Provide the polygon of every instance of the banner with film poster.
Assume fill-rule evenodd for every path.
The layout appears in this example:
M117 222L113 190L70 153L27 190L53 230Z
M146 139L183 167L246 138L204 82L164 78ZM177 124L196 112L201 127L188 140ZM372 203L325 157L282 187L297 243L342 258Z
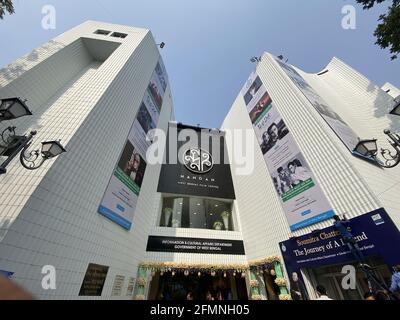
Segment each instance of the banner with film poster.
M352 154L359 141L359 138L355 132L351 128L326 102L304 79L293 67L277 59L276 60L283 70L308 100L335 133Z
M164 94L168 83L166 72L161 58L160 58L152 75L136 117L130 131L126 142L108 185L98 210L98 212L123 227L128 230L131 228L137 202L146 168L146 152L151 143L146 140L146 136L149 130L156 128L163 101Z
M279 197L291 230L294 231L330 218L335 214L331 207L308 164L288 128L279 113L270 96L257 73L252 73L242 90L245 103L268 170L275 187L276 192Z

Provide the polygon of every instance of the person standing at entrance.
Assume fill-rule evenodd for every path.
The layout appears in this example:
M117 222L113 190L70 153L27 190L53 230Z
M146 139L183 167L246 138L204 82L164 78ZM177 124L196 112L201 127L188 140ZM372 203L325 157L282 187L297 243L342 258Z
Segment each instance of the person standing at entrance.
M297 272L292 272L292 277L290 283L290 291L292 299L293 300L308 300L308 297L307 292L303 283L299 278Z
M321 285L317 285L316 290L318 297L316 300L334 300L330 298L329 297L327 294L327 291L325 287Z

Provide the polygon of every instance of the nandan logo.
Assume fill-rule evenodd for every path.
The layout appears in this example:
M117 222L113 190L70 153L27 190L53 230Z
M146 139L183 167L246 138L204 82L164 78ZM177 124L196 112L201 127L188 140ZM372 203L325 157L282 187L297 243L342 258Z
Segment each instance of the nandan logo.
M191 171L195 173L202 174L209 172L212 168L213 167L213 163L212 156L207 152L203 150L191 148L186 151L183 156L183 162L186 168Z

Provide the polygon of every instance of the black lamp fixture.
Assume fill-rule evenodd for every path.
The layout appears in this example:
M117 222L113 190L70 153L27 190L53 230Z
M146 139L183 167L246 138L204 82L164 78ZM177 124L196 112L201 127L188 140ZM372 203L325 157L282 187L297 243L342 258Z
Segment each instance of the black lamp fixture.
M400 136L398 133L394 133L387 129L383 132L389 138L388 141L391 146L392 146L392 150L381 148L380 153L381 157L378 158L378 147L376 139L360 140L357 145L353 151L353 155L361 156L372 161L381 167L386 168L393 168L397 166L400 162ZM392 115L400 116L400 97L394 99L394 106L390 113Z
M354 152L355 152L365 157L375 157L377 153L378 149L377 144L377 139L369 139L367 140L360 140L354 150Z
M160 43L156 45L160 47L160 49L163 49L165 47L165 43L163 42Z
M0 102L0 122L6 120L11 120L28 115L32 115L31 111L28 108L25 103L26 100L22 100L21 98L16 97L14 98L9 98L1 99Z
M400 162L400 137L397 133L393 133L389 130L384 130L384 134L390 138L388 140L393 149L394 150L390 150L385 148L381 148L380 153L381 157L378 158L378 148L376 139L362 140L359 141L356 147L352 152L356 155L360 155L375 162L378 166L385 168L393 168L397 166Z
M41 154L42 154L44 158L48 159L53 158L59 155L64 152L66 152L65 148L61 145L60 141L49 141L47 142L42 142Z
M50 141L42 142L42 146L40 150L38 149L31 151L28 150L31 145L33 138L37 133L36 131L32 131L27 135L19 136L15 134L16 127L10 126L3 130L0 135L0 157L6 157L6 160L0 163L0 174L5 174L7 171L7 167L14 158L20 153L20 161L23 167L27 169L32 170L39 168L47 160L58 156L66 151L59 141ZM19 98L8 98L6 99L1 99L0 116L0 121L15 119L27 115L32 115L25 103Z

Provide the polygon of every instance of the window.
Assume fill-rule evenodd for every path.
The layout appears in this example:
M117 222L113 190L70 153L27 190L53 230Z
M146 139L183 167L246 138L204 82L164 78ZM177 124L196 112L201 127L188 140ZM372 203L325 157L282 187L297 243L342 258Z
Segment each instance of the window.
M182 197L174 196L172 197L164 197L162 201L162 209L160 226L174 228L188 228L209 229L225 231L234 231L232 216L232 201L226 201L210 199L206 199L191 197Z
M127 34L116 32L115 32L111 34L111 36L119 38L124 38L128 35Z
M97 30L93 33L103 35L107 35L111 33L111 31L104 30L98 29L100 30Z

